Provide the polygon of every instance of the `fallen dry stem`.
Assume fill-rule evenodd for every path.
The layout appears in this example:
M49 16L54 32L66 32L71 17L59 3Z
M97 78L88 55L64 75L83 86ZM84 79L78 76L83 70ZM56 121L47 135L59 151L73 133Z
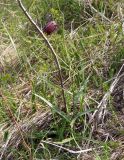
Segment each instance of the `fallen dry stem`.
M123 63L115 78L115 79L112 83L108 92L105 94L97 107L97 109L93 114L91 118L90 123L94 121L94 117L97 122L98 123L101 121L103 121L106 113L106 109L108 101L110 96L113 92L119 80L124 69L124 63Z
M43 141L42 139L41 143L44 143L49 144L58 148L66 151L73 154L78 154L90 152L94 150L95 150L95 148L91 148L82 150L72 150L68 148L62 146L50 141ZM99 148L103 148L101 147L103 146L99 147Z

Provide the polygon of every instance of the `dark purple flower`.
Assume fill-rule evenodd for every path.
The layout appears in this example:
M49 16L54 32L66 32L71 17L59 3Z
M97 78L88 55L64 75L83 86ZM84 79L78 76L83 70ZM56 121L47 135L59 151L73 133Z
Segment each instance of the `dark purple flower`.
M47 23L43 29L43 32L49 35L53 33L53 32L57 30L58 26L56 22L55 21L51 21Z

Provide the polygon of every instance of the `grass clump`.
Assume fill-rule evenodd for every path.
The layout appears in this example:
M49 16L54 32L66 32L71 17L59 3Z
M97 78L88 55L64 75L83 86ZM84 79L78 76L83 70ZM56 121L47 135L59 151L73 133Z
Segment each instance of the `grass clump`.
M84 0L82 3L77 0L48 0L44 1L36 0L31 1L27 0L23 2L29 12L33 18L42 29L46 22L46 14L51 14L53 19L59 24L58 31L47 37L55 50L57 54L61 69L67 106L67 113L63 112L62 109L64 106L61 92L60 81L56 65L49 49L45 44L44 41L20 9L17 3L10 0L5 0L1 2L0 11L0 30L1 34L0 43L0 55L1 59L0 64L0 122L1 129L0 132L0 155L5 158L22 159L79 159L89 157L95 159L111 159L111 150L117 148L116 142L112 144L107 138L105 126L101 128L93 129L94 124L90 123L90 119L101 99L108 90L113 78L120 67L124 58L122 23L122 14L121 9L123 1L108 0L107 2L103 0L99 2L95 0L89 4ZM84 150L88 148L95 148L92 152L80 153L80 150ZM10 57L8 62L5 58L5 55ZM11 45L12 51L6 49ZM39 118L43 113L44 115L42 120ZM111 104L108 104L108 110L110 110ZM11 136L16 137L15 139L10 139ZM7 149L4 144L9 145Z

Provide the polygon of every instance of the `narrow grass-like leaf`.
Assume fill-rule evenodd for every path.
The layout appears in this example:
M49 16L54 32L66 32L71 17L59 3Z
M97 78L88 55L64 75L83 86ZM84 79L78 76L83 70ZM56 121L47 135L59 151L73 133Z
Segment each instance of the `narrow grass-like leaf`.
M68 122L70 122L70 117L65 114L65 113L60 110L50 102L46 99L43 97L39 95L35 94L35 96L42 100L42 101L48 105L51 109L57 113L62 117Z

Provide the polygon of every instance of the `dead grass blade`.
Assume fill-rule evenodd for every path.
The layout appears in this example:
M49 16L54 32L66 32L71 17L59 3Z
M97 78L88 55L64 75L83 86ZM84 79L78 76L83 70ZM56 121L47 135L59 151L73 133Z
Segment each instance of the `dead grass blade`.
M19 122L18 125L19 125L21 130L24 134L24 137L26 141L27 135L28 134L29 134L33 131L31 130L35 131L42 130L49 126L50 123L52 119L52 114L49 109L48 111L45 112L41 111L38 112L34 114L31 118L26 118L28 119L23 120L23 122ZM21 137L19 129L15 126L17 125L13 125L7 129L6 130L10 134L8 140L5 142L3 142L3 137L0 137L0 147L1 145L0 153L1 159L3 156L7 157L10 153L7 152L9 148L16 148L16 150L21 143L22 145L22 137ZM4 128L3 132L5 132L5 130Z
M113 92L115 88L115 87L119 81L120 77L122 76L122 72L124 69L124 63L123 63L115 78L110 87L109 91L105 94L97 107L97 109L93 114L91 118L90 123L94 121L94 119L96 123L99 124L101 122L103 122L106 114L106 110L109 98L110 98L110 96Z

